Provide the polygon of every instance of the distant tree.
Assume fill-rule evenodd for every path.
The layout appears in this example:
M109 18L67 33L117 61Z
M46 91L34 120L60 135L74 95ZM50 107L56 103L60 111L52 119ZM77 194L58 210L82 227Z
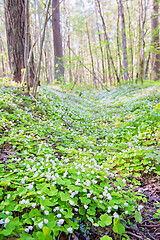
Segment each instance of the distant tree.
M60 4L59 0L52 0L52 14L53 12L52 19L53 36L54 42L54 64L55 80L58 82L62 82L64 79L64 73L63 58L62 41L61 31L60 24Z
M128 64L127 49L126 31L125 20L125 16L124 9L122 1L123 0L119 0L118 2L119 6L119 9L121 17L122 34L122 38L123 52L123 59L124 75L124 79L127 80L128 80Z
M153 80L158 80L160 77L160 46L159 29L159 3L160 1L158 0L153 0L152 5L152 11L151 22L152 40L152 68L153 72L152 76Z

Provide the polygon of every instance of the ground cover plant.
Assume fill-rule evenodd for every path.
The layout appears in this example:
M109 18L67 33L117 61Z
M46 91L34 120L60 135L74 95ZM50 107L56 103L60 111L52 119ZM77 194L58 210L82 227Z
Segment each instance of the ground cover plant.
M42 86L35 101L19 88L1 84L0 89L0 167L0 239L40 239L100 239L104 240L115 239L160 239L160 210L159 197L160 189L159 185L160 165L160 87L156 85L142 87L137 85L119 87L108 92L104 91L98 92L74 92L70 93L50 87Z

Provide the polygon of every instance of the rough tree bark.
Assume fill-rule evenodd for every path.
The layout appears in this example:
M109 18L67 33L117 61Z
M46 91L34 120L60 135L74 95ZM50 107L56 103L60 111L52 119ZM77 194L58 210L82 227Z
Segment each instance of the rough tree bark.
M160 46L159 29L159 21L158 17L159 11L159 4L160 0L153 0L152 5L152 12L151 21L152 39L152 68L153 72L152 77L153 80L158 80L160 77Z
M7 36L8 52L11 70L11 71L13 75L13 80L16 82L21 83L23 76L22 72L21 70L25 68L24 59L24 55L25 35L25 0L6 0L4 1L5 5L5 12L6 30ZM33 85L34 73L34 65L33 54L32 57L30 67L30 83L31 87ZM29 49L31 45L31 37L29 41L30 43Z
M52 0L52 26L53 30L54 48L54 64L55 80L58 82L63 82L64 80L64 74L63 57L62 42L62 38L60 28L60 4L59 0Z

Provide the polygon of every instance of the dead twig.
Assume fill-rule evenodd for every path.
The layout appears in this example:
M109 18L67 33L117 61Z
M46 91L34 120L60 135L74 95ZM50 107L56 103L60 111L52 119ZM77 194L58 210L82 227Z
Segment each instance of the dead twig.
M140 239L144 240L145 239L140 236L134 233L127 231L124 233L129 234L139 239Z

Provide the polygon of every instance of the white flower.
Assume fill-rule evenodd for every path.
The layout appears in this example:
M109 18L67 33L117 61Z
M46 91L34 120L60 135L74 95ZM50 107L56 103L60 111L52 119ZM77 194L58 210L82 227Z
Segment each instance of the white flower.
M90 198L91 196L90 192L88 195L87 193L87 198Z
M0 224L3 224L4 223L3 219L0 219Z
M119 190L121 190L121 187L119 186L116 188Z
M9 199L11 195L9 193L7 196L7 199Z
M116 204L113 208L117 210L118 208L118 206Z
M44 223L47 224L48 222L48 220L46 219L44 219Z
M113 215L115 218L119 218L119 215L115 212Z
M28 189L32 189L33 187L32 183L31 185L30 183L27 188Z
M124 203L124 206L128 206L128 203Z
M85 207L83 208L88 209L88 206L86 205L83 206Z
M68 233L72 233L72 228L71 227L67 229Z
M5 224L9 223L10 221L10 219L8 218L5 219Z
M126 216L128 213L128 211L125 211Z
M145 207L143 205L139 205L138 207L138 211L140 211Z
M41 206L41 210L44 210L44 206Z
M107 196L108 200L112 200L112 197L110 193L108 193Z
M94 202L97 198L96 195L95 197L93 197Z
M29 204L29 200L26 200L25 203L26 204L28 205Z
M63 208L59 210L61 211L59 212L63 212Z
M71 200L69 200L70 205L75 206L74 202Z
M7 211L5 213L6 215L10 215L8 214L11 212Z
M126 183L126 179L123 179L122 182L125 183Z
M38 226L41 230L43 226L43 222L40 222L38 225Z
M85 189L83 189L83 192L87 192L87 190Z
M49 211L44 211L45 216L46 215L49 215Z
M36 207L36 203L33 203L32 206L34 209Z
M28 229L32 231L33 230L33 226L29 226Z
M55 212L59 210L59 207L55 207L53 210L53 212Z
M24 230L27 234L29 231L28 227L27 229Z
M61 214L57 214L57 218L61 218Z
M23 199L21 202L21 204L25 204L26 201Z
M33 176L35 179L38 175L38 172L36 172Z
M40 195L41 193L41 191L39 191L36 193Z
M45 196L41 196L43 200L45 200Z
M111 211L111 207L108 207L108 209L107 213L110 213Z
M64 223L64 219L60 219L57 224L59 227Z

